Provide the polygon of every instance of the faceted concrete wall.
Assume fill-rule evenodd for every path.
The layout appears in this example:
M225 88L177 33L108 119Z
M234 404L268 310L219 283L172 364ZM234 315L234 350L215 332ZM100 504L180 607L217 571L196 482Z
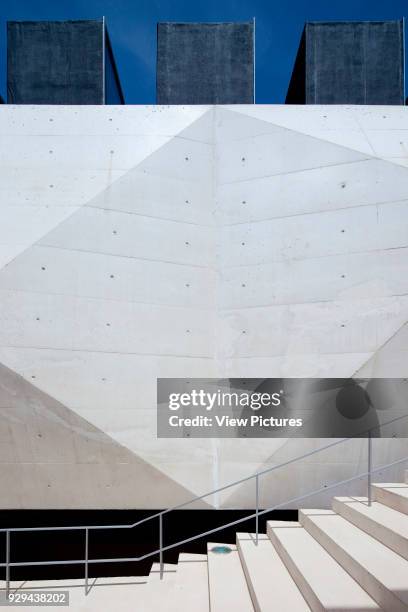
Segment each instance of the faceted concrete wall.
M166 507L321 445L323 440L156 440L156 377L406 376L408 368L408 113L403 107L315 107L249 106L213 107L4 107L0 107L0 318L1 506L10 508L59 507ZM353 441L267 477L261 486L261 504L277 503L365 470L366 449L363 441ZM208 499L210 506L251 507L254 503L253 482ZM377 465L408 453L406 440L375 440L374 458ZM332 491L313 502L327 503Z

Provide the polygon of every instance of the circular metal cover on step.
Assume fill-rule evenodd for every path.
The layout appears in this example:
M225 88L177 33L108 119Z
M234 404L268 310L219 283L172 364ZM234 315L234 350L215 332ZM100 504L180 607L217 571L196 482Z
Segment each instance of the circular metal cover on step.
M218 554L228 554L232 552L232 549L228 546L215 546L209 550L212 552Z

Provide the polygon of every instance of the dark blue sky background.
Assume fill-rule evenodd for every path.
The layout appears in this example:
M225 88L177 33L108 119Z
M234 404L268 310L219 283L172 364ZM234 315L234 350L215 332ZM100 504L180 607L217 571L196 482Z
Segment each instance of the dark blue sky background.
M155 102L156 22L161 21L234 21L256 19L256 103L283 103L292 69L303 25L306 20L375 20L400 18L408 15L408 0L269 0L12 0L0 0L0 93L4 96L6 89L6 20L84 19L105 16L126 100L130 104L151 104Z

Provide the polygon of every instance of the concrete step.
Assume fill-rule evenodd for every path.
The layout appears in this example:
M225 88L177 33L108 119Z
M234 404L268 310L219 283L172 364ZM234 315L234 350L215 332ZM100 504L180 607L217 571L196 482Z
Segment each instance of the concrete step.
M254 608L251 599L244 573L236 546L228 544L228 545L208 543L208 568L210 603L210 608L211 612L224 612L228 611L241 612L253 612ZM211 550L217 546L228 546L231 550L229 554L216 553Z
M358 527L378 540L388 547L408 560L408 515L400 512L377 502L372 502L371 506L368 506L368 500L364 497L337 497L333 499L333 510Z
M58 606L46 606L47 612L60 612L65 609L75 612L99 612L103 611L110 612L118 611L131 612L138 610L145 612L164 612L163 604L168 598L170 585L164 581L160 584L146 584L146 578L140 577L113 577L111 578L101 578L95 579L91 578L89 583L92 587L87 596L84 595L83 579L53 580L17 582L11 582L12 589L19 589L23 592L28 590L34 591L39 589L48 591L69 591L69 608ZM38 606L21 606L25 612L38 612L42 607ZM4 588L4 582L0 583L0 588Z
M299 515L300 522L305 528L331 555L367 592L386 612L400 612L408 610L408 561L342 517L330 510L300 510Z
M78 589L84 591L84 578L79 579L62 579L23 581L10 581L10 589L22 591L39 589L42 590L55 590L58 586L62 589ZM94 588L112 586L122 586L145 585L148 581L148 576L119 576L115 577L89 577L88 587L90 591ZM5 581L0 579L0 591L5 589Z
M161 581L166 580L172 580L177 571L177 564L164 563L163 570L163 578ZM150 582L155 581L153 582L160 581L160 564L158 563L153 563L148 578L147 576L147 581Z
M137 600L137 608L146 612L174 612L172 607L174 584L177 573L177 565L165 563L164 566L163 578L160 579L160 563L153 563L147 581L146 588L144 591L140 591Z
M237 533L237 545L242 565L244 569L254 608L258 612L274 612L288 610L295 612L310 612L310 609L280 558L267 535L263 534L259 535L258 545L255 544L255 534Z
M373 495L373 499L398 511L408 514L408 483L376 483L372 485Z
M207 555L189 554L183 553L179 555L177 571L174 578L174 583L169 610L176 612L191 610L195 612L209 612L209 591L208 582Z
M358 610L362 612L377 611L381 608L366 592L320 544L297 522L268 521L267 526L268 535L297 586L313 612L348 610Z

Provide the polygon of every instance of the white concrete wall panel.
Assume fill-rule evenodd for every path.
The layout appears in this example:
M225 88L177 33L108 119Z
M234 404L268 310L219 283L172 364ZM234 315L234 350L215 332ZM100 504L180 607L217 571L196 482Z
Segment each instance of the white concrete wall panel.
M223 351L221 355L228 357L269 357L289 354L362 353L372 353L402 326L408 318L408 296L367 300L322 302L225 311L220 317L218 332L221 336Z
M109 187L87 204L89 206L104 209L114 210L141 216L201 225L210 225L212 212L211 203L213 198L211 181L186 181L172 177L159 177L145 173L143 168L140 164L136 169L128 172L120 179L113 182Z
M152 416L151 423L156 422L156 413L152 408L156 401L156 377L184 377L186 370L190 377L215 377L214 360L197 357L170 356L125 354L119 358L117 353L112 353L60 350L41 348L21 348L1 347L0 352L0 362L7 362L12 370L17 371L28 381L43 391L48 393L87 419L91 413L98 416L105 424L110 423L109 432L115 425L119 411L123 410L127 414L126 418L131 418L131 413L140 410L148 410ZM136 451L139 440L135 438L134 443ZM103 422L98 420L98 427ZM66 380L70 381L69 387Z
M251 107L240 107L239 112L251 117L299 132L371 155L389 159L395 163L404 163L408 158L407 149L405 145L408 123L405 109L400 107L380 106L324 106L316 105L312 108L303 106L293 107L293 112L288 112L286 106L275 106L255 105ZM237 107L224 107L231 111L236 111ZM377 138L382 133L383 137Z
M406 217L408 210L408 201L371 206L366 206L307 215L298 215L284 218L270 219L255 224L247 223L225 226L219 230L221 244L229 243L230 249L221 251L220 258L221 266L257 265L277 261L331 256L340 254L366 252L408 246L406 227L398 221Z
M275 133L258 136L237 141L225 142L220 148L216 156L219 184L235 182L305 170L360 161L367 159L364 155L352 150L296 133L290 130L281 129Z
M208 228L192 224L126 214L114 211L83 207L80 211L47 235L39 243L44 246L87 252L103 253L125 257L168 262L205 267L212 263L214 249L212 248L213 234ZM168 240L169 234L173 238Z
M222 185L217 190L218 207L216 212L221 224L234 224L267 220L276 218L350 208L361 206L408 200L408 187L405 169L385 161L373 158L356 163L349 163L297 172ZM367 189L367 184L371 185L372 189Z
M318 353L304 353L298 354L288 353L272 357L238 357L226 359L223 365L222 375L226 377L271 377L271 371L274 377L283 377L287 378L294 377L314 378L335 377L345 378L353 376L360 366L371 358L372 353L340 353Z
M382 345L378 351L367 360L357 371L355 375L373 377L406 377L408 358L408 326L406 322Z
M156 377L407 376L408 183L407 152L408 114L403 107L299 107L273 106L195 107L16 107L4 105L0 110L0 362L22 377L11 379L0 370L2 490L10 490L3 507L142 507L171 505L191 494L199 494L325 443L320 440L157 440L156 435ZM306 492L365 468L365 443L356 440L349 455L337 449L269 478L262 495L265 504ZM209 504L226 507L252 507L253 488L245 486L210 499ZM402 455L406 441L378 440L375 457L385 461ZM128 490L131 479L142 485L143 494ZM8 485L18 477L22 490L13 492ZM68 497L58 482L73 483ZM90 433L103 447L86 443ZM328 504L330 495L315 501ZM56 456L54 439L62 449Z
M161 261L140 259L85 251L77 251L36 245L30 251L22 254L14 263L3 270L0 276L0 289L46 294L129 302L136 302L155 305L178 306L205 309L213 308L213 296L209 290L214 284L215 270L205 267ZM155 282L141 282L146 278L155 278Z
M84 170L80 168L76 169L75 173L69 172L61 172L56 166L52 170L48 168L46 173L33 168L22 168L18 166L14 168L9 167L2 175L2 182L0 186L0 196L5 205L12 206L42 206L46 208L57 207L70 207L74 201L76 206L84 205L92 198L109 186L114 181L123 175L125 171L112 171L108 173L104 170Z
M2 110L0 118L0 132L5 135L58 136L74 135L79 137L81 143L83 136L114 136L119 134L151 136L158 134L171 137L177 135L208 112L209 107L200 105L188 106L111 106L107 109L101 106L51 106L46 105L36 106L25 105L23 106L7 105Z
M135 166L139 161L143 161L147 156L160 148L169 141L171 137L158 135L132 136L102 135L88 136L86 141L81 141L78 136L67 134L63 136L38 136L34 137L25 135L3 136L4 146L0 155L0 164L7 168L34 168L45 174L56 169L67 173L77 169L125 171Z
M336 300L370 299L398 295L408 294L408 279L405 273L406 269L407 248L400 248L359 253L346 253L325 258L320 257L288 260L252 266L231 266L222 270L222 283L219 288L219 302L222 309L234 309L289 304L300 304L312 302L329 302Z
M0 296L4 326L0 333L0 343L4 346L53 348L61 350L142 354L167 355L201 357L211 357L213 353L213 337L209 334L214 327L214 312L210 311L114 301L104 301L85 298L25 293L26 292L0 292Z

